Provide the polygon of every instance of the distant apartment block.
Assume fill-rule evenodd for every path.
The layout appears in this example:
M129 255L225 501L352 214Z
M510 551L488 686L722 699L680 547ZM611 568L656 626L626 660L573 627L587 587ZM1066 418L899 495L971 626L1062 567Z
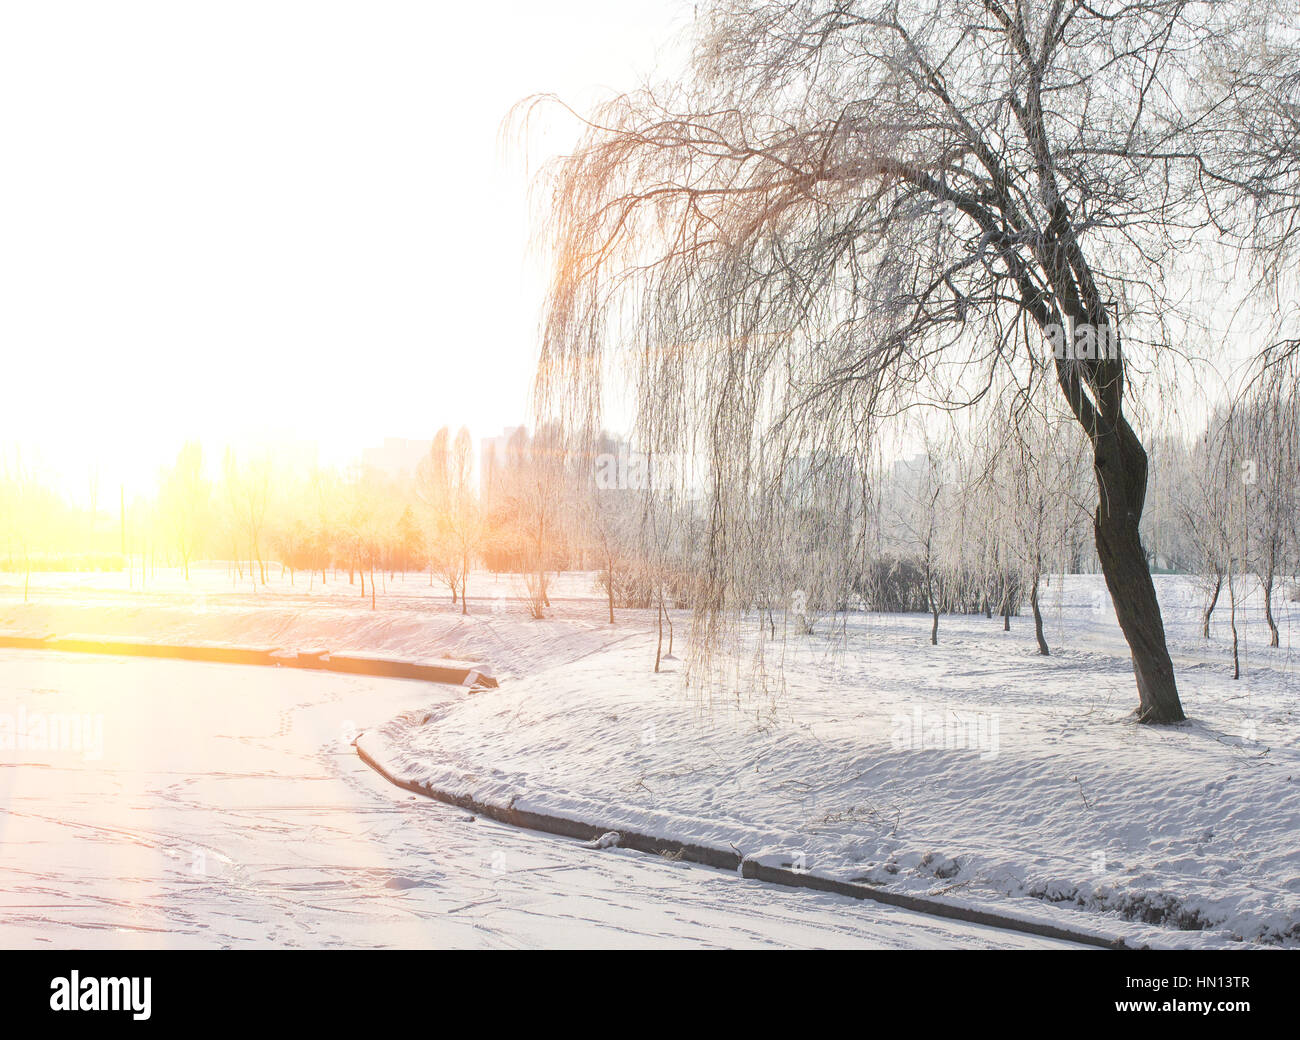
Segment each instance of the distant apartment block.
M481 438L479 456L479 492L485 501L491 498L493 483L493 474L505 465L510 442L515 436L521 434L527 438L527 429L523 426L503 427L503 432L501 436Z
M365 449L362 458L363 466L392 477L411 477L415 472L420 462L431 450L432 440L397 438L384 438L382 445Z

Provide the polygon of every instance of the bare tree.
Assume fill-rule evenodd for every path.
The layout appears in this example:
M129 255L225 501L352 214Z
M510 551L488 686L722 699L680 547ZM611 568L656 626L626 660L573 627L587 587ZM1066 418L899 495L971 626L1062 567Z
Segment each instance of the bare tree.
M950 571L946 560L944 518L951 510L952 481L945 471L947 467L946 453L940 444L927 439L925 454L920 457L918 470L907 483L904 523L921 567L926 610L931 614L930 644L937 645L940 616L947 602Z
M250 573L255 584L259 577L263 585L267 584L266 565L263 543L268 511L271 486L271 461L269 456L258 457L240 467L233 449L228 448L223 459L224 502L228 511L227 518L234 558L238 561L238 540L242 534L248 557Z
M471 564L480 544L482 533L482 519L480 506L475 493L473 467L474 457L472 440L467 429L462 427L453 443L448 470L448 526L454 546L454 556L459 568L462 615L468 615L468 581Z
M1296 486L1300 476L1297 442L1300 436L1300 406L1296 399L1297 382L1292 376L1292 362L1272 366L1261 383L1234 409L1232 425L1239 458L1238 465L1243 496L1245 555L1250 559L1261 585L1265 618L1270 632L1270 647L1279 646L1279 628L1273 612L1273 595L1278 574L1285 571L1295 559Z
M6 543L10 569L17 569L15 555L20 560L24 578L23 601L28 603L33 559L49 524L54 496L38 482L35 471L23 458L21 452L15 452L13 458L5 457L0 475L0 535Z
M1225 1L919 0L904 7L892 0L740 0L700 11L691 72L681 83L622 96L592 117L584 145L555 168L550 198L555 259L539 382L542 399L593 425L607 368L633 360L643 433L655 444L701 435L711 460L711 590L701 609L717 613L736 600L734 560L757 550L739 543L741 491L770 435L794 426L837 428L848 443L875 418L920 401L956 409L977 399L999 369L1026 385L1051 379L1089 442L1098 490L1093 526L1098 556L1134 665L1142 722L1176 722L1184 718L1140 532L1149 463L1124 407L1135 358L1150 361L1165 339L1161 321L1172 307L1163 276L1171 233L1208 225L1195 125L1178 102L1206 44L1227 32Z
M309 550L313 571L311 581L313 586L315 571L319 570L323 585L327 584L327 571L334 559L334 553L339 537L338 526L339 496L337 476L332 472L314 466L308 479L307 507L310 513L307 519Z
M1191 103L1202 138L1202 157L1207 173L1199 182L1215 199L1216 228L1252 261L1254 276L1250 303L1270 305L1274 331L1281 334L1258 353L1258 371L1265 374L1273 364L1300 356L1300 308L1295 293L1296 259L1300 252L1300 11L1284 0L1237 0L1231 5L1240 22L1240 31L1218 35L1200 56Z
M1048 550L1087 514L1086 506L1074 497L1074 456L1085 446L1062 425L1033 415L1034 422L1016 424L999 441L1003 446L1001 464L994 471L994 480L1010 499L996 515L1006 518L1009 549L1023 575L1023 585L1028 588L1036 642L1040 655L1050 656L1040 603L1040 586L1048 565Z
M514 543L515 555L523 572L531 613L539 620L550 605L549 592L552 571L563 550L564 529L572 526L567 515L575 499L574 482L568 468L569 448L559 428L548 425L538 428L530 438L523 429L516 430L508 443L504 465L497 478L508 515L508 539Z
M210 499L210 487L203 475L201 445L195 440L183 445L172 468L164 474L160 494L160 512L171 536L173 545L180 557L185 580L189 580L189 565L205 533Z
M1196 569L1205 599L1201 617L1201 632L1204 639L1210 639L1210 624L1227 576L1229 555L1228 504L1232 486L1228 470L1230 463L1226 449L1222 421L1213 418L1191 449L1177 492L1177 510L1186 536L1194 550Z
M431 585L435 571L450 589L453 606L460 598L462 575L462 561L456 547L453 526L453 514L455 507L449 467L451 449L449 428L443 427L437 431L426 456L420 461L416 474L416 493L424 512L427 553Z
M355 467L341 489L342 501L339 520L341 544L346 556L350 575L355 572L360 578L360 593L363 600L366 595L366 575L369 570L371 607L376 610L375 564L380 553L384 523L381 515L385 497L378 474L369 468Z
M591 544L600 566L599 583L605 592L609 624L616 624L615 606L636 606L637 593L645 583L640 551L644 497L651 489L641 480L628 478L629 447L608 436L602 436L597 442L585 495L580 497L582 537Z

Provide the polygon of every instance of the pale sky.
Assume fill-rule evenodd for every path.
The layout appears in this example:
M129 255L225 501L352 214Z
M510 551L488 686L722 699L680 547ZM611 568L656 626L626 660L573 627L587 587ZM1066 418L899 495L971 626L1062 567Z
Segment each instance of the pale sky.
M511 105L529 94L552 91L581 109L612 90L633 87L668 55L674 33L689 23L692 5L677 0L625 3L567 0L458 5L393 1L43 2L0 5L0 346L4 360L0 405L0 447L42 459L74 491L97 464L104 485L143 489L187 437L215 446L272 439L319 441L324 462L338 461L387 436L430 437L438 425L468 425L477 438L526 418L542 281L532 254L523 155L502 150L498 132ZM542 148L562 149L573 139L574 125L558 121Z

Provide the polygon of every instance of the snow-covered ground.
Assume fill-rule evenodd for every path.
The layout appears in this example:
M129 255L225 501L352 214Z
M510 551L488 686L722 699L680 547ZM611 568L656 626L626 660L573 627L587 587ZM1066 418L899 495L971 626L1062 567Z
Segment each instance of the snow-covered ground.
M579 844L495 824L398 790L362 763L348 741L355 728L375 725L399 712L452 702L460 691L416 682L240 666L0 650L0 730L21 720L23 733L47 735L40 747L0 747L0 948L335 947L699 946L1060 947L1058 943L819 894L792 892L720 872L617 850L588 851Z
M624 625L610 629L606 607L595 591L593 573L560 574L552 589L552 612L561 625L533 624L525 602L523 583L515 576L475 572L470 579L470 616L464 616L442 585L431 586L427 575L382 576L373 609L369 592L331 574L325 584L299 572L293 579L274 570L269 586L234 580L226 567L193 567L188 581L175 569L157 571L142 586L138 573L35 574L25 602L22 575L0 573L0 634L39 636L48 634L135 638L162 643L214 643L382 654L400 659L445 658L482 663L504 682L618 643L649 625L623 611Z
M199 570L190 582L161 572L141 591L122 576L39 575L25 604L20 579L0 582L0 632L109 635L378 652L401 657L445 656L483 662L502 678L502 688L455 701L434 686L235 668L234 688L273 705L284 691L402 689L402 695L359 694L351 716L394 773L517 805L724 847L908 893L927 893L1161 945L1300 944L1300 691L1293 640L1300 635L1300 605L1276 597L1283 647L1269 649L1256 592L1238 609L1244 677L1232 681L1226 591L1207 642L1199 634L1200 595L1187 578L1156 578L1189 723L1176 728L1135 725L1132 667L1099 576L1056 578L1043 593L1051 658L1036 655L1030 621L944 616L937 648L928 645L928 617L851 614L840 632L824 618L813 636L789 636L782 669L760 693L743 684L705 699L682 687L685 661L674 658L655 676L652 614L622 610L611 627L590 575L562 575L548 619L530 619L512 578L475 575L468 619L421 575L389 581L373 609L346 580L308 587L277 578L270 590L231 583L224 570ZM204 700L186 699L185 726L224 731L214 750L177 757L174 770L203 772L234 745ZM322 832L308 830L303 857L324 832L344 844L357 838L345 799ZM270 805L299 805L313 797L288 773ZM390 837L386 822L374 828L377 844L441 847L430 835ZM360 783L349 749L319 759ZM383 786L368 789L368 808L409 800ZM274 759L243 771L258 785L281 770ZM689 618L675 614L676 656L684 659ZM291 835L294 825L283 819L258 837ZM44 769L2 770L36 784ZM323 775L309 749L292 755ZM340 847L320 854L328 865L345 858ZM202 804L222 806L220 784ZM257 860L236 848L232 863ZM606 850L618 862L636 855Z
M1178 727L1137 726L1132 667L1099 576L1056 579L1045 597L1052 657L1037 656L1028 618L1015 618L1008 634L998 618L944 617L938 647L928 646L928 617L850 614L844 632L788 639L782 676L760 694L744 686L706 701L682 689L682 661L667 674L652 674L654 642L648 635L452 704L398 718L373 737L371 748L398 776L530 809L712 845L906 892L938 894L1162 945L1300 944L1300 688L1291 641L1300 631L1298 605L1281 602L1282 648L1269 649L1257 598L1238 608L1246 672L1234 683L1228 656L1227 603L1221 602L1209 643L1199 636L1199 595L1186 578L1157 578L1189 723Z

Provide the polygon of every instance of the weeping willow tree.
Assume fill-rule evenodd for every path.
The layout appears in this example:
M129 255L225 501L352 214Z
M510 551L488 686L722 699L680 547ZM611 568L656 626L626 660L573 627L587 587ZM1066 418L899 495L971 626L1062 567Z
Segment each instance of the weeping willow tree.
M1202 634L1209 638L1209 622L1226 570L1231 595L1234 534L1240 539L1235 551L1259 578L1270 646L1279 646L1279 629L1273 613L1274 586L1280 572L1296 565L1296 486L1300 476L1300 298L1296 294L1300 255L1300 8L1267 0L1240 0L1249 17L1246 30L1218 38L1207 52L1192 100L1209 165L1222 172L1205 183L1213 199L1217 227L1247 259L1251 279L1247 301L1262 347L1247 361L1244 384L1229 408L1213 417L1204 442L1214 455L1218 486L1203 509L1213 519L1196 531L1197 541L1215 543ZM1234 672L1238 650L1234 623Z
M1247 388L1223 420L1225 448L1240 492L1241 554L1260 582L1264 617L1270 633L1269 646L1279 647L1281 633L1273 611L1275 585L1280 577L1297 571L1297 488L1300 484L1300 381L1297 377L1300 360L1293 351L1275 358Z
M1147 480L1147 455L1125 409L1130 376L1154 369L1166 344L1177 242L1210 226L1213 215L1204 185L1215 174L1198 150L1197 127L1179 106L1207 46L1236 32L1234 3L1179 0L780 0L738 0L700 5L687 76L619 97L591 116L581 146L550 170L548 227L554 259L538 382L540 405L579 430L599 429L602 396L617 375L635 390L637 436L653 451L689 453L705 459L707 526L694 634L697 647L717 647L730 617L759 598L766 562L795 539L804 515L779 507L783 491L821 472L850 483L871 469L870 454L881 425L908 408L959 411L1007 389L1029 400L1048 385L1086 436L1098 490L1093 526L1098 555L1135 670L1141 721L1167 724L1184 719L1159 607L1139 534ZM842 554L846 569L856 548L850 538Z
M1251 278L1247 302L1253 318L1266 317L1266 327L1253 329L1253 337L1264 346L1251 357L1250 381L1266 388L1287 380L1289 371L1300 358L1300 306L1296 279L1300 257L1300 8L1285 0L1239 0L1246 17L1244 30L1219 36L1206 51L1191 101L1203 143L1206 163L1220 174L1202 182L1215 210L1215 227L1246 257Z

